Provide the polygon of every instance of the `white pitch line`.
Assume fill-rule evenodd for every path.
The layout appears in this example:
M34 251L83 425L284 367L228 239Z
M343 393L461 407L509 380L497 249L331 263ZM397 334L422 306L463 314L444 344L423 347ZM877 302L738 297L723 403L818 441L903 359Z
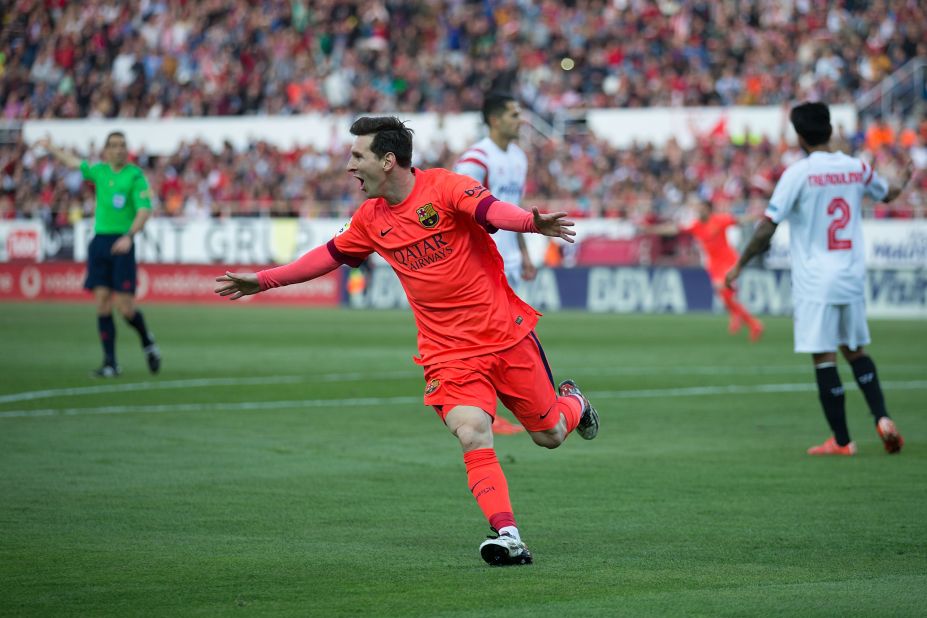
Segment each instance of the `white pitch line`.
M330 407L330 408L393 405L403 405L423 402L421 397L402 396L404 397L380 398L375 397L365 398L327 399L278 401L267 401L216 403L198 403L122 406L109 406L90 408L77 408L22 410L0 412L0 418L52 416L100 415L109 414L188 412L211 411L243 411Z
M32 410L17 410L0 412L0 418L9 418L144 413L194 412L209 411L247 411L310 408L337 408L371 406L423 405L421 396L383 397L332 399L317 399L278 401L262 401L219 403L195 403L129 406L111 406L88 408L52 408ZM816 386L810 383L786 384L732 385L622 391L598 391L588 393L591 399L667 398L718 395L792 393L817 391ZM927 381L884 382L885 390L927 390ZM855 390L856 384L847 384L846 388Z
M351 372L294 376L276 376L245 378L208 378L165 381L161 380L135 383L111 384L31 391L0 395L0 404L60 397L114 393L224 386L311 383L319 382L324 383L404 379L421 380L421 373L407 370L384 372ZM558 374L576 373L585 376L711 375L727 376L746 375L804 374L811 371L803 365L734 367L729 366L635 367L586 368L574 370L565 370L559 367ZM914 370L922 372L924 368L913 366L884 366L883 372Z
M58 397L158 390L167 390L216 386L261 385L313 382L338 382L384 380L403 378L421 378L420 374L412 373L408 371L394 371L392 372L366 373L358 372L309 375L301 376L276 376L245 378L210 378L164 381L152 381L136 383L95 385L95 386L40 390L0 395L0 404L22 401L31 401Z
M618 399L635 398L680 397L714 395L817 392L817 385L808 381L807 383L710 386L620 391L605 391L593 392L589 394L590 398L613 398ZM912 390L927 389L927 381L904 381L882 382L884 389L889 390ZM855 383L843 384L846 390L859 390Z
M65 396L85 395L154 390L163 390L193 388L212 386L229 386L297 383L303 381L304 377L296 376L272 376L270 377L242 378L210 378L134 383L99 385L95 386L40 390L9 394L0 396L0 404L21 401L27 401Z

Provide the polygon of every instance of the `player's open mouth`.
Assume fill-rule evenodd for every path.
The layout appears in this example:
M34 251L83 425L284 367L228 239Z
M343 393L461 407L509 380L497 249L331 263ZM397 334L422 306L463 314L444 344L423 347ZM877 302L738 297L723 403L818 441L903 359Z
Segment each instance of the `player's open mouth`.
M363 191L365 188L365 182L361 177L355 176L355 179L359 181L360 189Z

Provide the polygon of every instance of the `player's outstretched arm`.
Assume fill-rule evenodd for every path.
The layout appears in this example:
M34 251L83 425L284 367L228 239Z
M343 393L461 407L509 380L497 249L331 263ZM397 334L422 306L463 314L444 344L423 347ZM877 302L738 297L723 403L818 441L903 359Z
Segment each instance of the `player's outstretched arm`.
M572 243L576 232L572 229L574 222L564 219L568 214L563 212L540 214L538 208L533 208L530 214L514 204L497 200L492 202L485 214L485 222L496 228L521 233L539 233L543 235L562 239ZM478 221L481 215L477 214Z
M236 273L226 272L225 275L216 278L215 281L220 284L215 287L214 292L223 297L230 297L230 300L236 300L244 296L256 294L262 290L256 273Z
M214 291L221 296L228 296L233 300L273 288L304 282L317 278L339 267L341 263L334 259L327 245L320 245L289 264L253 273L228 273L215 279L219 284Z
M36 142L36 146L43 148L57 160L66 166L72 168L79 168L81 164L81 159L70 153L58 147L53 144L50 137L46 136Z
M533 221L534 225L538 232L546 236L558 238L571 243L575 242L573 238L577 233L571 228L575 225L573 221L565 219L567 212L561 212L541 214L537 208L532 208Z
M737 262L725 276L725 285L730 288L739 276L743 267L754 257L767 249L770 241L778 226L767 218L763 218L759 223L752 237Z
M676 224L672 222L664 222L666 223L652 224L640 224L636 226L639 233L644 234L650 234L669 237L679 235L681 231L680 227Z
M898 180L889 185L889 189L883 201L887 203L892 201L900 195L913 176L914 172L914 168L912 160L908 159Z

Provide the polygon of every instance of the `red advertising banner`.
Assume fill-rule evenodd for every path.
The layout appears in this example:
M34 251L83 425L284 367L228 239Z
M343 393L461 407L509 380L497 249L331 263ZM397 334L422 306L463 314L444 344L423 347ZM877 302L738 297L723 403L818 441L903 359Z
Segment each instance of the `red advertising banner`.
M51 263L28 264L0 263L0 301L92 301L92 295L82 287L87 269L82 263ZM202 303L230 302L214 293L215 277L222 274L227 267L219 265L189 265L143 264L138 267L137 299L144 302ZM337 270L310 282L271 290L256 296L246 297L235 302L251 302L259 304L337 306L341 300L342 276L341 270ZM263 267L239 266L229 270L252 271Z

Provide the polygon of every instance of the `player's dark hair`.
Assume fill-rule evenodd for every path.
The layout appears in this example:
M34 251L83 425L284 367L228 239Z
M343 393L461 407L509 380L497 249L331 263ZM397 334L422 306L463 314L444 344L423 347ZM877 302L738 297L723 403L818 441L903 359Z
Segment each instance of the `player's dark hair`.
M126 138L125 134L121 131L113 131L108 134L106 138L104 143L104 147L110 146L109 145L111 138L116 137L122 137L124 141Z
M807 102L794 107L790 113L790 121L797 132L809 146L816 146L826 143L831 139L832 129L829 110L826 104L818 102Z
M505 112L509 102L516 102L516 99L511 95L499 92L489 92L484 99L482 107L482 116L485 123L489 125L490 118L497 115Z
M351 125L350 133L356 136L374 135L370 148L372 152L381 158L388 153L393 153L399 166L405 168L411 167L413 130L405 126L404 122L393 116L387 117L360 117Z

